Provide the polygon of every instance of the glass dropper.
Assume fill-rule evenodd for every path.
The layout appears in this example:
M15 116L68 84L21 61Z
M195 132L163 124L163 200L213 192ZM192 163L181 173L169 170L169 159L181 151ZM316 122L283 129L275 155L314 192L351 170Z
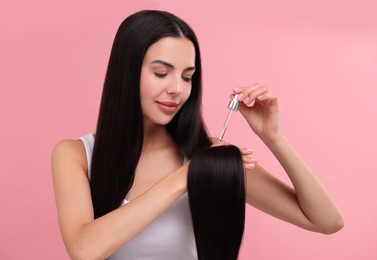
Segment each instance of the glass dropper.
M218 139L220 143L222 141L228 126L229 122L234 111L237 111L239 106L238 99L239 94L236 94L231 101L230 101L228 105L228 109L230 110L228 114L221 132L219 137Z

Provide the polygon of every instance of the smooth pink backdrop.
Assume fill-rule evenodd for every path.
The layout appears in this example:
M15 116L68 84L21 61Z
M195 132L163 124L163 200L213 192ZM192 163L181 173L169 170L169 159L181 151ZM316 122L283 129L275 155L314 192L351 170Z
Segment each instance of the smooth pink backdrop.
M191 24L200 40L204 70L204 96L203 113L211 135L218 135L226 115L229 94L233 87L259 82L264 83L279 96L282 129L293 145L327 187L344 214L346 225L339 233L329 236L308 232L273 218L250 207L247 208L246 230L240 256L240 260L301 259L371 260L377 257L375 242L377 211L376 105L377 87L377 7L374 1L223 1L108 1L40 1L3 1L0 10L0 243L0 259L68 259L59 231L51 178L50 157L53 146L58 140L78 137L94 130L105 72L112 42L118 26L129 14L142 9L160 9L173 12ZM286 182L287 178L271 154L248 128L238 113L232 120L225 138L236 145L253 148L260 163Z

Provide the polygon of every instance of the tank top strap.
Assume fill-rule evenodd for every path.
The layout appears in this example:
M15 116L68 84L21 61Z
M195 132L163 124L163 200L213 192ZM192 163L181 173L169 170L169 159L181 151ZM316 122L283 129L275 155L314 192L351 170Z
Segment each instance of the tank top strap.
M88 166L88 177L90 180L91 170L90 172L91 166L92 154L94 145L94 141L95 141L93 133L90 133L88 134L79 138L83 143L85 147L86 154Z

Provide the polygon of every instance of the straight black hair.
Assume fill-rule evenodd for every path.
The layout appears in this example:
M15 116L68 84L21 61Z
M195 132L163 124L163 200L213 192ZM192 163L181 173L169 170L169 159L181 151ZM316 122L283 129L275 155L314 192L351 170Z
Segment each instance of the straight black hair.
M95 219L119 207L133 184L135 170L139 160L143 144L143 119L140 98L140 77L143 60L147 49L154 43L164 37L188 38L195 46L195 64L196 70L192 78L192 88L190 96L184 105L167 126L167 130L187 158L190 158L199 149L210 146L210 142L201 116L202 76L200 52L197 39L192 29L184 21L170 13L162 11L144 10L131 15L122 22L117 32L113 43L104 84L97 124L95 142L93 150L90 185Z
M196 152L191 161L189 167L187 188L188 186L188 195L195 237L198 256L198 260L236 260L237 258L243 235L245 216L245 189L244 172L242 158L239 149L233 145L227 146L210 147Z

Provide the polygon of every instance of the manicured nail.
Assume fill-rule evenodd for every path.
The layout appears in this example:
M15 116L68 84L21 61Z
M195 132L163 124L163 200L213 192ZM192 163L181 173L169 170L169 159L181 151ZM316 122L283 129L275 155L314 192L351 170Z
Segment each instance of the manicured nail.
M263 100L264 96L263 95L259 95L261 96L258 96L258 100Z
M249 96L248 98L247 96L243 101L244 104L248 104L248 103L250 100Z
M253 152L253 149L249 148L246 149L246 150L251 153Z
M251 163L247 165L250 167L253 168L255 167L255 164Z
M241 101L244 95L241 93L240 93L237 99L239 101Z

